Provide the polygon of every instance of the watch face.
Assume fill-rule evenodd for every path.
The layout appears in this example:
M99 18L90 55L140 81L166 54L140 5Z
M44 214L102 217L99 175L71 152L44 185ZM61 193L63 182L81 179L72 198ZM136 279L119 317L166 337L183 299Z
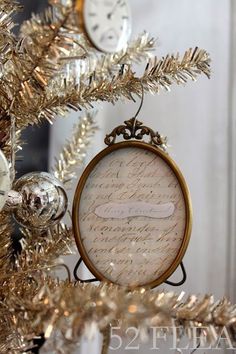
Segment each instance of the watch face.
M155 286L165 281L174 271L180 263L187 247L191 229L191 205L187 187L181 174L174 162L163 152L147 144L136 142L116 144L101 152L90 164L85 171L78 186L74 201L73 220L76 239L83 260L94 275L101 280L106 280L124 286Z
M0 149L0 211L2 210L5 204L7 197L8 193L10 190L10 175L9 166L7 161L4 155Z
M90 39L97 49L101 50L101 51L110 53L119 51L123 49L129 40L131 33L131 19L130 8L127 0L85 0L83 12L85 28Z

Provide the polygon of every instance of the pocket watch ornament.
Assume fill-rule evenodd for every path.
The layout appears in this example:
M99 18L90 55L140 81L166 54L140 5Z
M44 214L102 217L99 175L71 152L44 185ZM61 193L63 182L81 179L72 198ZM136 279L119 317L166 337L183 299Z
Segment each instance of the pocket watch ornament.
M111 0L107 1L95 0L76 0L76 7L80 24L83 28L86 35L95 48L106 53L114 53L122 50L127 44L130 38L131 32L131 13L128 0Z
M58 223L63 216L64 216L67 209L67 196L62 185L55 177L48 173L42 172L33 172L28 174L27 174L17 180L14 186L14 191L9 192L8 202L8 206L13 209L13 213L14 217L19 224L30 229L45 229Z
M86 168L78 184L74 199L73 212L73 222L76 241L83 261L98 280L102 280L129 287L154 287L166 281L180 264L187 248L191 232L192 218L192 211L189 191L183 176L175 163L165 151L166 140L134 118L117 128L110 134L106 136L105 143L109 146L97 155ZM126 141L116 143L117 136L122 136ZM145 136L150 137L149 142L144 141Z
M10 171L8 162L5 156L1 150L0 151L0 211L2 210L5 204L7 199L8 193L10 190L11 185L10 176Z

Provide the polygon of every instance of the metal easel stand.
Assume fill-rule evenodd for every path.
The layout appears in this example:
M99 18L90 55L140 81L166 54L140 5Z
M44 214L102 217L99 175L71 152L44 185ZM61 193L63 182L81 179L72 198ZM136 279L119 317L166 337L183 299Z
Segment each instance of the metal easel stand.
M99 281L97 278L93 278L84 280L79 277L77 273L82 262L83 261L82 258L80 258L77 263L74 269L74 278L78 281L82 283L91 283ZM181 281L177 282L177 283L169 281L165 281L164 283L171 286L177 287L182 285L186 282L187 278L187 274L183 262L181 262L180 265L182 272L182 276L183 276Z

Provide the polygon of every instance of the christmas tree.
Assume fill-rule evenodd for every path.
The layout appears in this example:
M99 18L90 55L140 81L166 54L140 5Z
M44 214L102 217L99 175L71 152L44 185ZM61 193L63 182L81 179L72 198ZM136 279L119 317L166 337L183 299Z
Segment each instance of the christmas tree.
M10 0L0 0L0 61L1 65L0 110L0 148L10 167L11 191L8 196L4 196L4 206L0 214L0 280L1 284L0 353L33 353L39 346L40 339L45 340L44 347L45 352L71 353L78 347L82 334L89 335L94 327L104 334L103 353L107 351L109 343L109 327L118 323L122 334L129 327L141 328L147 336L150 327L172 326L174 321L176 327L181 326L187 331L192 325L211 328L205 335L206 342L214 343L222 329L226 326L232 335L232 342L235 338L235 308L225 299L216 303L211 295L185 297L181 295L166 292L154 292L144 288L131 291L114 285L101 284L97 286L90 284L82 284L73 280L66 265L59 260L60 256L70 254L74 247L74 235L72 226L52 221L50 212L46 215L35 214L31 204L27 205L27 213L23 214L21 206L24 201L18 192L29 182L29 176L17 182L15 164L19 151L23 147L21 139L22 132L28 125L38 125L45 120L51 123L59 116L65 116L70 110L83 111L78 116L78 123L69 142L65 143L54 167L54 176L44 175L33 175L33 184L43 178L43 183L49 183L57 187L54 177L62 183L65 190L69 187L71 180L76 177L76 168L83 162L97 128L96 119L90 110L97 101L115 103L119 100L134 100L144 93L158 93L164 90L169 91L173 85L184 85L190 80L196 80L199 75L203 74L210 78L210 58L206 51L198 48L187 50L181 58L178 53L159 59L151 55L156 42L145 32L118 52L110 54L99 54L88 39L81 24L78 20L78 6L74 1L63 4L58 0L52 0L48 9L41 16L35 15L21 26L18 38L13 33L15 12L22 10L17 2ZM13 213L20 226L20 250L15 248ZM54 278L54 270L63 266L68 272L68 279L64 281ZM134 64L145 63L145 70L139 78L134 71ZM60 196L60 211L62 215L66 205L66 197ZM49 210L54 212L55 206L52 202Z

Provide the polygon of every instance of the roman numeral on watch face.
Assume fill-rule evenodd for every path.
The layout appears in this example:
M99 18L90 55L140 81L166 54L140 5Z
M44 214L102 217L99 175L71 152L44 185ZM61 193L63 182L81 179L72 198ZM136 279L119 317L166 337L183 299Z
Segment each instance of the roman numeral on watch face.
M92 31L96 31L99 27L99 25L97 24L95 25L94 25L92 29L94 30Z

